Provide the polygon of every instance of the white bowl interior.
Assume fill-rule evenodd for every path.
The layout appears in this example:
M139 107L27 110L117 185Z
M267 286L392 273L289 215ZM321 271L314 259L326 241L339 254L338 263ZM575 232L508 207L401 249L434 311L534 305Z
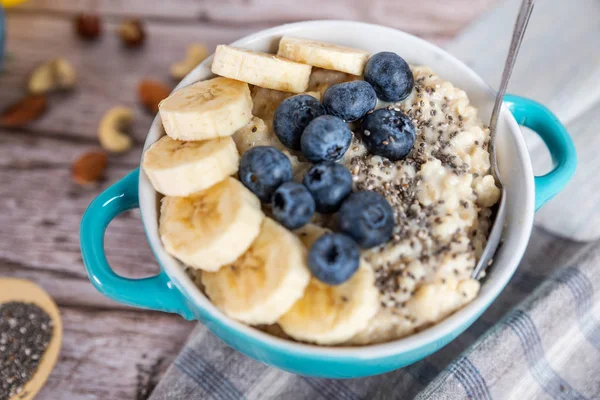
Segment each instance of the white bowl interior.
M498 147L501 174L507 189L507 214L504 245L500 249L478 296L475 300L451 316L430 328L416 334L387 343L357 347L322 347L298 343L279 339L230 319L222 314L194 285L184 272L181 263L166 253L160 241L158 233L158 194L154 190L144 173L140 172L139 195L143 221L150 244L166 272L182 292L198 306L204 308L215 318L261 341L266 341L275 346L295 347L303 351L360 357L374 357L407 351L441 338L461 326L464 321L475 315L498 295L513 274L524 252L532 229L534 209L534 192L533 173L529 156L521 131L509 111L504 107L500 115ZM396 52L412 64L429 66L444 79L466 91L472 104L479 108L479 116L484 122L489 120L494 100L494 92L468 67L441 49L416 37L394 29L363 23L347 21L311 21L284 25L256 33L234 42L232 45L258 51L276 52L278 40L282 35L291 35L325 41L365 49L371 52L388 51ZM177 87L182 87L211 77L210 66L212 60L211 56L189 74ZM144 151L164 134L158 114L151 127L144 147Z

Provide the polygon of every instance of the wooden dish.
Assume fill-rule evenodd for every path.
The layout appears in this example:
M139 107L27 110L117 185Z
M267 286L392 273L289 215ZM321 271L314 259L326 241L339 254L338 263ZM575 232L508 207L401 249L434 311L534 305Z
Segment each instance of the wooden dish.
M47 312L54 324L54 331L50 342L43 355L36 372L30 380L25 384L21 393L13 395L9 400L28 400L33 399L45 383L53 368L57 360L62 340L62 324L59 311L56 305L50 296L40 287L32 282L20 279L8 278L0 278L0 305L4 303L15 301L35 304Z

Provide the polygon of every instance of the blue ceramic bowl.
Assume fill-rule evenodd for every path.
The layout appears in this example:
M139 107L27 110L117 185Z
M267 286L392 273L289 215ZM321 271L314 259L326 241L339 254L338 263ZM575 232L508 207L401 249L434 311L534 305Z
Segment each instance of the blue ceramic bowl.
M312 376L338 378L354 378L382 373L409 365L435 352L467 329L487 308L505 286L515 271L527 245L533 224L534 211L561 190L574 173L576 162L574 146L563 126L546 108L532 101L508 95L500 116L498 148L501 174L508 191L507 214L504 242L478 296L468 305L434 326L416 334L387 343L357 347L323 347L280 339L228 318L213 305L194 285L184 272L181 264L164 250L158 235L158 201L160 197L154 190L145 175L137 169L109 188L91 203L83 218L81 226L81 244L83 257L90 279L99 291L112 299L132 306L180 314L185 318L199 320L227 344L246 355L270 365L295 373ZM494 92L468 67L438 47L405 33L385 27L349 21L314 21L284 25L254 34L237 41L232 45L259 51L276 51L278 39L283 35L300 36L369 50L373 53L385 50L397 52L413 64L429 65L444 78L467 92L472 104L479 108L480 118L488 121L494 101ZM139 280L120 277L109 266L103 248L104 233L111 220L121 212L136 207L140 208L148 240L162 271L156 276ZM525 125L537 132L547 145L555 161L555 168L545 176L534 177L528 152L518 124ZM201 64L180 83L180 87L211 77L210 68L212 57ZM162 135L160 117L156 116L145 143L145 150Z

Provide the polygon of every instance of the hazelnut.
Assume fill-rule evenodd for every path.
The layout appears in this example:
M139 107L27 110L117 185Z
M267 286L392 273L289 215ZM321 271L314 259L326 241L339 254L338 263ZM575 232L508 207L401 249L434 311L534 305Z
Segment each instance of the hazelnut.
M102 31L102 26L100 17L96 15L92 14L79 14L75 19L75 30L79 37L88 40L95 40L101 35Z
M124 46L128 47L133 48L141 46L144 42L146 36L144 27L142 23L139 19L129 19L131 20L126 20L121 23L118 29L118 33Z

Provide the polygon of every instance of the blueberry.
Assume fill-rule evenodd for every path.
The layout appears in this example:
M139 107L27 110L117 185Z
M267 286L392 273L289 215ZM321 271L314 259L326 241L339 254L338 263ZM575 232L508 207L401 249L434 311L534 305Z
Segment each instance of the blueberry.
M314 163L325 161L336 161L342 157L350 145L352 134L346 123L342 120L334 116L329 115L325 115L316 118L308 124L301 137L301 148L304 155L308 160Z
M279 186L275 191L272 197L272 211L276 220L289 229L297 229L309 222L315 211L315 202L312 196L308 190L304 185L294 182L286 182Z
M399 111L384 108L375 111L366 116L362 122L362 130L363 142L370 153L384 157L392 161L397 161L405 158L410 152L412 148L416 137L415 128L409 117Z
M274 191L283 183L292 180L292 169L290 160L285 155L275 148L270 146L258 146L252 148L243 154L241 158L239 172L239 178L241 182L264 202L269 202Z
M381 195L375 192L370 191L354 192L342 203L339 213L338 220L339 230L353 238L362 248L369 248L384 243L389 240L392 235L394 227L394 213L392 208L385 198Z
M365 66L364 75L365 80L372 85L376 92L379 99L389 102L395 102L403 100L408 97L412 90L414 85L414 77L410 68L406 61L395 53L389 52L382 52L372 55Z
M308 260L309 268L313 276L322 282L329 285L338 285L348 280L358 270L360 259L360 251L356 242L347 236L339 233L327 233L318 238L313 244L309 251Z
M338 210L342 201L352 192L352 176L349 170L342 165L332 162L327 162L314 165L309 169L303 179L303 183L308 189L314 198L317 211L324 213L332 213Z
M347 82L332 85L324 92L323 99L323 103L328 114L336 116L347 122L351 122L360 119L368 112L375 108L377 101L377 96L375 91L371 85L364 81L359 80L355 81Z
M281 102L274 113L273 128L280 142L290 149L300 150L301 135L308 124L317 117L325 114L325 110L322 104L312 96L303 94L290 97Z

